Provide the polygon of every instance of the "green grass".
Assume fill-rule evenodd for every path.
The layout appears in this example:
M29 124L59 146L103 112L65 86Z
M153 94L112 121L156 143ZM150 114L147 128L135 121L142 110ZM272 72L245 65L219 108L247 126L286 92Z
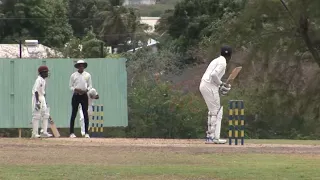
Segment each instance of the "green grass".
M53 141L35 141L20 139L2 139L0 154L0 180L39 180L48 180L52 179L74 180L83 179L98 180L106 179L111 180L115 179L126 180L181 180L192 179L205 180L209 179L230 180L268 180L272 179L291 180L297 180L320 179L320 152L315 150L309 154L299 154L300 149L293 148L287 151L282 151L283 154L272 154L272 148L264 152L262 148L260 153L255 153L258 151L252 151L247 147L240 147L242 154L235 148L230 151L229 145L226 145L227 152L221 151L221 147L215 147L222 153L217 153L214 149L208 150L204 147L187 147L183 148L155 147L143 148L136 146L125 147L108 145L107 141L96 146L87 146L77 145L77 143ZM244 141L246 143L263 144L274 144L319 145L320 141L304 140L259 140L252 139ZM38 147L34 145L38 143ZM57 160L53 160L56 156Z
M320 140L298 140L282 139L245 139L245 143L262 144L287 144L304 145L320 145Z
M162 160L161 164L157 163L144 164L142 159L137 159L126 164L117 163L111 164L92 165L88 164L78 165L69 164L53 165L48 164L40 165L4 165L0 166L0 179L22 179L27 180L48 179L90 179L94 180L103 179L120 179L122 180L137 179L141 180L146 179L164 179L168 180L175 179L213 179L234 180L238 179L255 180L286 179L291 180L316 179L320 179L320 156L305 155L259 154L207 154L191 155L185 154L186 158L186 163L183 159L183 154L161 154L155 154L160 158L166 156L166 158L171 160L167 162Z

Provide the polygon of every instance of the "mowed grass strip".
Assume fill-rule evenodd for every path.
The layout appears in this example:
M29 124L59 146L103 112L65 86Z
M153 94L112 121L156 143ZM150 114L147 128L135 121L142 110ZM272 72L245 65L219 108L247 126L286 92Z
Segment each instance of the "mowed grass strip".
M189 179L210 179L235 180L250 179L254 180L285 179L292 180L297 179L320 179L320 155L267 154L196 154L154 153L157 158L153 157L153 159L162 159L158 162L153 162L144 163L149 157L142 158L138 155L139 159L130 158L130 161L122 164L113 162L111 165L106 162L101 162L101 165L93 164L57 164L53 165L48 162L44 162L38 165L6 165L2 164L0 167L0 179L12 180L16 179L33 180L46 180L61 179L65 180L82 179L90 179L94 180L105 179L137 180L152 179L172 180Z

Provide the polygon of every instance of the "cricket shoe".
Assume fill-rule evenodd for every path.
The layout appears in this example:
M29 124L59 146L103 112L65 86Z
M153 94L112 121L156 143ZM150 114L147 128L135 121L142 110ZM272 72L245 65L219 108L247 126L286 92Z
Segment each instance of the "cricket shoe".
M227 141L228 140L220 139L213 139L213 143L218 144L225 144Z
M38 134L32 134L31 138L39 138L42 137Z
M41 136L43 138L48 138L54 136L52 134L48 133L41 133L40 137Z
M81 132L82 137L86 136L85 135L85 132Z
M70 133L70 138L76 138L75 134L73 132L71 135Z
M214 144L213 139L212 137L207 137L205 143L206 144Z
M208 144L224 144L228 141L221 139L216 139L209 137L208 136L205 143Z
M90 138L89 134L85 134L85 138Z

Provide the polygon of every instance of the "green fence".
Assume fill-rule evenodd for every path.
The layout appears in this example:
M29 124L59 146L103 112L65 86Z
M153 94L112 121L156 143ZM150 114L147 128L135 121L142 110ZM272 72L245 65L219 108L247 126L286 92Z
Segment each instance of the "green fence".
M75 70L74 66L75 59L0 59L0 71L1 75L0 80L0 96L1 100L0 105L0 111L1 117L0 124L0 128L31 128L31 111L32 89L34 82L37 77L37 68L41 65L47 65L50 71L50 75L47 84L46 94L47 102L51 110L51 114L58 128L64 128L69 127L69 123L71 114L71 101L72 93L69 88L69 80L71 75ZM104 104L104 127L127 126L128 122L127 103L127 84L126 59L86 59L88 66L87 70L92 76L93 86L99 93L100 99L93 102L96 104ZM79 115L74 126L79 127Z

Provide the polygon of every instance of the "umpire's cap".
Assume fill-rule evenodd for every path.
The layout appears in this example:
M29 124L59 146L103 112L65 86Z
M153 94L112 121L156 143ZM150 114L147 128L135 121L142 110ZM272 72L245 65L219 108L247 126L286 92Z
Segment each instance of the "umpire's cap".
M88 65L87 62L86 62L83 60L78 60L74 66L74 67L78 69L80 64L83 64L85 69L86 68L87 68Z
M224 45L226 46L222 46L221 49L221 55L224 56L231 56L232 54L232 48L230 46Z

